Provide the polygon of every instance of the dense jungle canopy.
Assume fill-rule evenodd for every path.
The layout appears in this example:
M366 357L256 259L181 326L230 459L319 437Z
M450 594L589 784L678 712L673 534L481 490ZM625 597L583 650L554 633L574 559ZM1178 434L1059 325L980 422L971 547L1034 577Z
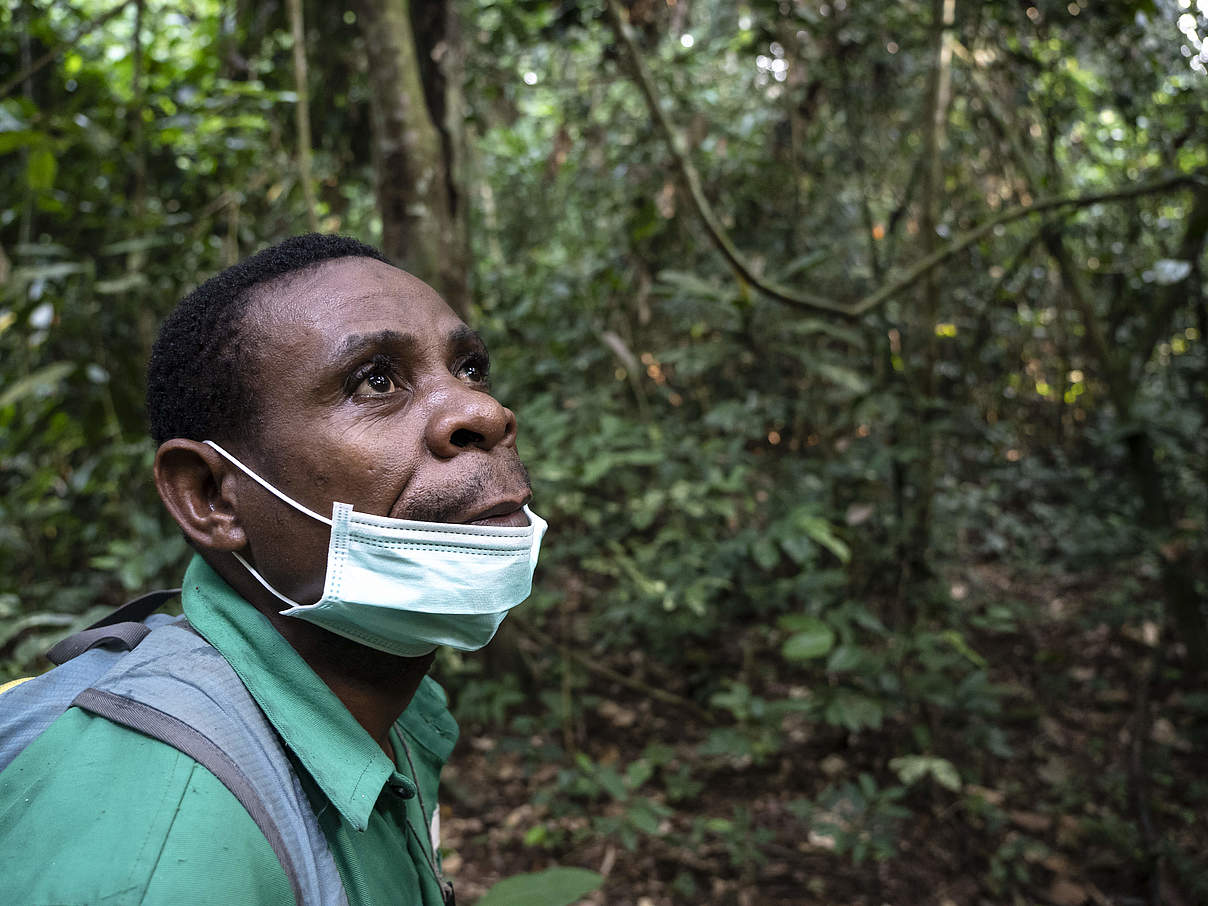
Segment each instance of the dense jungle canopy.
M13 0L0 18L0 681L48 668L41 651L138 591L178 584L187 548L155 496L142 399L143 372L158 321L191 286L271 241L312 229L361 237L434 285L491 343L495 394L516 410L538 509L550 524L534 596L480 655L441 654L433 671L449 691L463 736L443 784L444 863L464 902L640 904L1187 904L1208 902L1208 785L1201 767L1208 737L1208 281L1208 1L1200 0L1044 0L1009 2L802 0L350 0ZM495 882L557 866L587 870L545 875L511 901Z

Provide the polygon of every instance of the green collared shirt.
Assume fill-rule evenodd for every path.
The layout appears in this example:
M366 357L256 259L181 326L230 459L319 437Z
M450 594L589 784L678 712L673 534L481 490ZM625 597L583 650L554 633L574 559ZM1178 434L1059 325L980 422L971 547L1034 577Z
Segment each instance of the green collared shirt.
M237 799L207 770L169 746L72 707L0 774L0 901L25 904L292 904L291 886L267 841ZM427 677L390 735L397 762L393 764L338 699L264 617L223 582L198 556L186 571L182 601L190 624L226 658L280 735L327 839L351 904L442 904L432 835L438 776L457 738L457 729L440 686Z

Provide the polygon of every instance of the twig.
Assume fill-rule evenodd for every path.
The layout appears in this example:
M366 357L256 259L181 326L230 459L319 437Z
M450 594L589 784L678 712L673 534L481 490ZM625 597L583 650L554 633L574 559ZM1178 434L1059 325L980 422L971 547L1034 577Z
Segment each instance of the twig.
M83 25L65 41L47 51L29 65L0 85L0 99L6 97L15 87L31 77L51 62L62 52L72 48L91 32L99 28L126 9L135 0L125 0L111 10Z
M568 647L564 648L547 634L519 618L515 618L514 623L519 631L543 648L549 650L564 650L567 656L591 672L607 680L627 687L662 702L688 711L711 725L717 722L713 714L690 700L663 689L656 688L632 677L620 673L596 662L581 652Z

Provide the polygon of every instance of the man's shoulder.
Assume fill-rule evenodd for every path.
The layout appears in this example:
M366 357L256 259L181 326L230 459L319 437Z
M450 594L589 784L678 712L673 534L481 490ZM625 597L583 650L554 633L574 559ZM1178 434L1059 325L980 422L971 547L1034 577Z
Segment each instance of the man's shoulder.
M64 713L0 774L0 871L5 895L24 903L292 902L292 892L273 851L244 808L216 777L188 756L159 741L74 708Z

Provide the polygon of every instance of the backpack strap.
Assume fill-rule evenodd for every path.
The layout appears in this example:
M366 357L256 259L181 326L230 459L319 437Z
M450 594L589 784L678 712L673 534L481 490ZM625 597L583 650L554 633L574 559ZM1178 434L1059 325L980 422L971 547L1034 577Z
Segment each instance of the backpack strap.
M96 622L89 627L62 640L51 648L45 655L57 667L87 651L99 646L112 647L115 642L118 649L127 651L131 650L145 638L151 629L143 621L167 601L179 595L180 588L156 590L133 599Z
M76 694L71 704L165 743L197 761L223 783L247 811L270 844L288 878L299 906L347 906L348 902L338 870L313 809L278 735L227 660L181 619L155 629L133 650L121 656L116 667Z
M77 695L72 705L167 744L192 758L215 775L245 808L267 840L285 871L297 903L302 906L308 902L301 877L301 871L277 824L257 792L252 782L229 755L209 738L177 718L149 705L90 687Z
M152 613L180 590L168 588L141 596L55 646L47 656L62 665L4 692L4 707L0 711L0 771L72 705L169 745L205 767L236 797L264 835L285 872L299 906L349 906L339 872L309 800L275 730L225 658L180 617Z

